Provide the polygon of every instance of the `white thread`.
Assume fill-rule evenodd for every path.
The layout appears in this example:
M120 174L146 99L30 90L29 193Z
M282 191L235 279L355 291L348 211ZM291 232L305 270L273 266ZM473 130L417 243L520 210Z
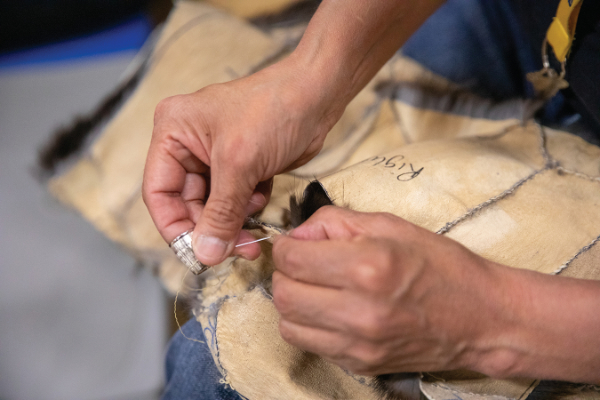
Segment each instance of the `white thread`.
M176 323L178 327L179 332L183 335L182 336L188 340L204 344L206 342L192 338L187 337L183 332L180 324L177 317L177 301L180 291L183 286L185 279L187 275L190 270L186 268L186 271L182 279L180 287L177 291L176 294L174 304L174 315Z
M272 236L262 238L252 241L235 245L236 249L238 247L240 247L254 243L266 240L272 238Z

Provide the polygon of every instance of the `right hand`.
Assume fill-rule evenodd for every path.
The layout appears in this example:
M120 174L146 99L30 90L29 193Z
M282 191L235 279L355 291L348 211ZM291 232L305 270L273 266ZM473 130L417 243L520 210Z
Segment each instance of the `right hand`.
M256 244L234 248L237 243L244 243L254 239L241 229L245 217L262 209L269 200L273 175L296 168L306 163L320 151L327 133L342 114L346 104L324 98L289 58L252 75L227 83L212 85L191 94L171 97L162 101L156 108L153 133L144 173L143 196L151 216L161 235L168 243L183 232L193 229L193 247L198 260L207 265L216 265L233 253L251 259L260 255L260 246Z

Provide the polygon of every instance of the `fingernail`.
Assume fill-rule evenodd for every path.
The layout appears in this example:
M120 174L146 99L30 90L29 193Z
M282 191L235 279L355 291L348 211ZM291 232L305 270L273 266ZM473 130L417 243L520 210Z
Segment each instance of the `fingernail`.
M224 258L225 258L228 247L228 243L216 237L200 235L195 241L195 247L194 249L195 253L200 260L206 260L204 261L213 260L220 262Z

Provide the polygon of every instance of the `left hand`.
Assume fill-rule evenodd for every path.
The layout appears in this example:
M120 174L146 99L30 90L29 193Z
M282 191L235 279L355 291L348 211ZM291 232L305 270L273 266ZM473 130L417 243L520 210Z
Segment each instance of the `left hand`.
M511 306L511 282L504 278L508 269L476 255L455 241L423 229L393 215L384 213L366 214L334 207L323 207L306 222L291 233L276 240L273 250L276 271L273 276L274 303L281 316L279 327L282 337L292 345L317 354L347 370L364 375L371 375L395 372L415 372L467 368L475 370L480 363L481 352L495 348L484 334L509 324ZM493 369L480 371L494 376Z

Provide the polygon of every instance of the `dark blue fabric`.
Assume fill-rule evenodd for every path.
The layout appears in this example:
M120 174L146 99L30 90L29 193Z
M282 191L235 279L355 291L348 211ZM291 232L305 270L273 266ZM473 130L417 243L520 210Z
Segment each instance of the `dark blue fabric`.
M514 98L530 98L533 94L532 88L525 78L526 73L541 69L541 47L545 34L556 11L559 0L448 0L409 40L403 48L403 53L440 75L483 97L499 100ZM581 136L594 142L600 139L600 28L600 0L585 0L583 4L577 26L576 37L567 65L567 80L571 86L550 100L539 117L543 123L565 128L580 115L586 125L585 132L581 132ZM555 62L554 69L561 69Z
M567 103L582 116L584 121L600 136L600 76L598 72L600 68L600 1L594 0L585 0L582 4L577 24L575 37L570 54L567 59L566 78L571 87L562 91ZM559 0L512 0L515 4L520 22L526 31L533 51L539 52L547 29L553 19ZM554 68L559 70L560 66L549 49L550 60Z
M525 78L525 73L542 68L539 54L534 55L517 18L511 1L448 0L407 42L402 49L403 53L437 73L481 96L501 100L532 95L532 91Z
M222 377L215 364L206 344L186 339L181 332L177 332L170 341L166 358L166 384L163 395L161 400L243 400L237 393L219 382ZM182 330L187 337L198 340L204 341L203 331L200 323L193 319L183 325Z
M564 94L587 123L596 127L596 132L600 134L600 0L585 0L582 6L578 21L575 39L567 64L567 72L566 79L570 84L570 88Z

